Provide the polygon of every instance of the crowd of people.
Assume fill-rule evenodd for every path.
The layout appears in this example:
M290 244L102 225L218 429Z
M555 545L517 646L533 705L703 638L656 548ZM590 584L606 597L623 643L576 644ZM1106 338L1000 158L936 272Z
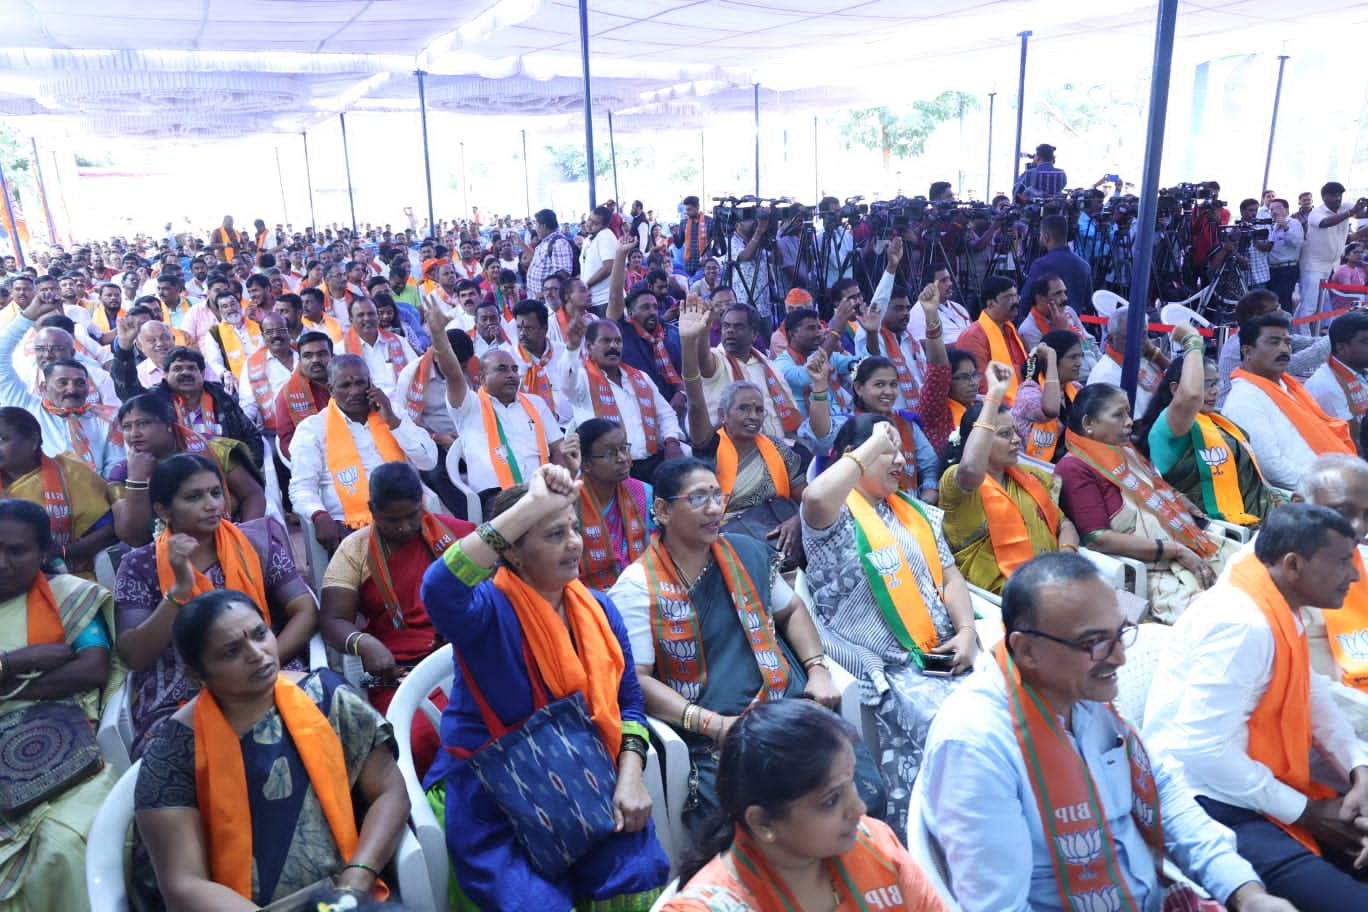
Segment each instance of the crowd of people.
M596 208L577 232L543 209L529 224L461 222L424 239L393 231L242 235L228 218L206 238L169 238L155 250L91 243L6 275L0 299L0 708L0 742L55 723L78 735L119 692L126 693L138 768L130 888L146 909L249 909L309 895L324 882L380 901L409 808L386 713L396 685L420 661L449 645L454 681L439 725L411 723L416 770L447 833L453 909L650 909L677 870L683 872L669 910L945 908L904 843L924 828L942 853L948 889L965 909L1158 909L1173 887L1152 862L1167 855L1194 882L1234 912L1336 911L1363 905L1368 844L1368 717L1349 692L1368 688L1368 591L1357 543L1368 542L1368 463L1362 459L1368 389L1368 311L1348 308L1318 338L1295 333L1278 289L1254 287L1239 299L1231 338L1219 348L1191 324L1146 332L1135 398L1119 388L1128 312L1088 325L1091 295L1065 215L1045 215L1030 276L984 275L974 300L961 300L955 271L906 231L881 241L877 282L844 277L811 288L764 271L764 210L740 220L723 268L711 220L689 196L673 232L658 232L641 205ZM83 841L114 776L96 762L55 777L24 769L0 813L0 910L84 907ZM579 833L558 864L534 848L546 817L502 802L483 758L534 715L589 745ZM674 728L689 752L688 794L667 796L694 843L672 859L656 840L645 776L654 724ZM1110 706L1137 625L1171 635L1143 718L1123 718ZM1097 554L1144 566L1141 591L1120 596L1098 575ZM309 664L313 637L363 667L361 683ZM1001 605L1001 640L980 640L973 599ZM832 710L858 700L871 733L861 738ZM102 551L118 566L112 593L94 581ZM297 567L305 540L326 555L326 566Z

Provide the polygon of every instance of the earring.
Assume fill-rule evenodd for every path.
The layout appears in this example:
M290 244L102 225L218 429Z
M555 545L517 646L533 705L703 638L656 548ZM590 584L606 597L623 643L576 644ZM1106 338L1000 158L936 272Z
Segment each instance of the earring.
M775 835L773 831L766 831L763 836L764 841L769 842L773 842L775 838Z

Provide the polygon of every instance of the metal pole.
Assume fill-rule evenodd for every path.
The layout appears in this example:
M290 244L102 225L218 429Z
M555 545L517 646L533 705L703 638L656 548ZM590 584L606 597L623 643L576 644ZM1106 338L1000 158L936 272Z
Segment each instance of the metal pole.
M1140 187L1140 201L1137 217L1139 230L1135 241L1127 318L1127 330L1121 384L1133 406L1148 316L1147 304L1158 203L1158 190L1170 81L1170 73L1179 0L1160 0L1157 20L1154 59L1144 166Z
M349 154L345 123L345 113L339 113L340 123L348 194L353 236L357 231L357 227L354 204L354 194L350 169Z
M32 160L34 165L36 185L43 214L48 230L50 244L55 247L58 243L57 232L51 209L45 184L43 179L36 138L31 136Z
M1024 94L1029 37L1034 33L1028 30L1018 33L1021 39L1021 47L1017 107L1016 130L1015 143L1013 151L1013 189L1020 174L1020 155L1022 138L1025 103Z
M288 213L288 204L287 200L279 147L275 146L275 154L282 201L282 208L284 216L284 222L288 224L290 220Z
M618 184L618 175L616 159L613 119L613 114L611 110L608 111L608 123L610 143L610 156L613 175L614 197L620 213L623 201L622 201Z
M306 181L308 193L310 212L311 226L315 232L317 232L316 219L311 174L311 169L306 132L301 132L304 153L306 173Z
M420 104L420 117L422 133L428 212L428 236L435 237L436 233L435 211L433 202L432 181L427 122L427 113L425 97L425 71L419 69L414 72L418 82L418 89Z
M528 160L527 149L526 130L522 128L521 132L524 166L525 188L525 198L527 215L530 219L532 213L530 202L530 166Z
M985 183L985 191L990 202L993 195L991 184L992 162L992 152L994 129L994 109L996 92L989 92L990 102L988 116L988 122L987 161Z
M589 186L589 210L596 208L596 169L593 142L591 87L591 79L589 57L588 16L587 0L579 0L578 7L583 80L583 96L586 164L586 170Z
M471 215L468 198L468 185L466 175L466 163L464 141L459 142L460 152L463 200L464 219L469 220Z
M754 128L755 152L755 194L758 199L760 192L760 134L759 83L754 83L753 89Z
M1283 84L1285 65L1289 55L1279 55L1278 59L1279 63L1278 74L1272 113L1265 166L1261 188L1261 192L1268 190L1272 155L1280 102L1280 97Z
M818 116L814 115L813 119L814 129L814 202L819 203L821 198L820 185L819 162L819 123Z

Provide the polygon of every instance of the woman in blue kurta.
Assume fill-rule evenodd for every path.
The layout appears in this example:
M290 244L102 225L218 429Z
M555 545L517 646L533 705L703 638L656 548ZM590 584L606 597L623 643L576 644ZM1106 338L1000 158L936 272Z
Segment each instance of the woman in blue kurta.
M475 908L513 912L567 912L574 910L648 911L668 878L669 863L655 837L650 819L651 803L643 778L648 733L643 702L625 627L613 604L578 581L581 541L576 527L579 486L561 466L542 466L527 485L505 491L496 500L492 519L450 548L425 574L421 597L437 630L456 650L455 681L441 727L443 747L424 784L445 788L446 839L457 883ZM515 838L510 821L461 758L483 747L492 737L470 688L462 685L463 665L496 716L506 727L515 727L536 710L538 690L553 700L582 692L596 729L618 766L613 801L617 831L602 839L562 876L550 881L538 873Z

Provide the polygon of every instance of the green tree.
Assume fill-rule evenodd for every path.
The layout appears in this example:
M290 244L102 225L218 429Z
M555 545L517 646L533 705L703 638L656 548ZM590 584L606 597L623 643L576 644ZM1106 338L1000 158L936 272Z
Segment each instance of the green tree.
M21 172L27 175L32 167L30 142L10 125L0 123L0 165L9 179L13 179L17 173Z
M862 147L881 151L883 168L889 171L893 157L909 158L921 155L929 138L939 125L976 106L977 100L966 92L947 91L930 100L919 100L912 103L904 114L888 106L849 110L836 118L834 125L845 148Z
M587 181L588 172L585 151L583 145L563 144L554 146L549 144L544 147L554 163L570 181ZM631 147L619 146L617 150L617 161L620 175L624 169L639 167L645 159L645 151L639 147ZM596 178L612 177L612 157L609 145L596 143L594 147L595 167Z

